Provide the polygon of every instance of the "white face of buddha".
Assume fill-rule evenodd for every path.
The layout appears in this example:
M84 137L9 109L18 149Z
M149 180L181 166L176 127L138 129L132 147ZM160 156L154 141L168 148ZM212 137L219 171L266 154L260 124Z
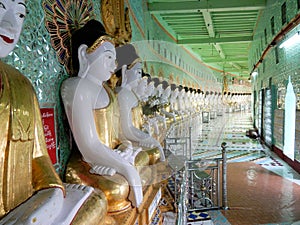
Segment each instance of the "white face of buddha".
M163 91L162 84L159 84L156 88L156 96L160 97L161 96Z
M92 76L98 76L94 78L96 78L102 81L107 81L111 76L114 72L116 68L116 53L115 48L113 44L107 41L102 44L97 48L95 52L91 53L88 57L90 62L90 69L91 73L89 73L94 75Z
M19 39L26 13L26 11L25 0L0 0L0 58L4 58L5 57L13 50L17 43Z
M171 92L171 99L174 100L177 98L179 92L177 87L175 90Z
M164 91L163 89L163 94L161 95L165 98L169 98L169 97L171 93L171 89L169 85Z
M141 62L137 62L131 69L125 71L127 80L126 85L128 85L132 88L133 88L137 87L138 83L142 77L142 64Z
M135 88L133 90L137 96L141 99L144 97L145 97L145 91L147 87L147 80L145 79L140 79L139 83L138 81L138 86Z
M155 89L154 82L150 82L147 86L146 90L145 91L145 95L148 97L153 95L151 94L153 94Z

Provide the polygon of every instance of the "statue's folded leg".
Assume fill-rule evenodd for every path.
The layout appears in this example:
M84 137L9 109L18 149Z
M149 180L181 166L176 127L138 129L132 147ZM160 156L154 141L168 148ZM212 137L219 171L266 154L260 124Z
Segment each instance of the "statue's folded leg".
M113 219L107 216L107 207L108 209L106 197L103 192L97 189L94 189L92 193L90 195L88 199L87 199L79 210L74 219L72 222L72 225L80 225L84 224L93 225L99 225L106 224L106 221L110 220L114 220ZM113 223L107 223L110 224L115 224Z
M103 193L98 190L94 190L94 188L82 185L72 184L65 184L66 191L66 195L64 198L62 189L56 188L51 188L42 190L38 192L25 202L20 205L12 211L0 221L0 224L10 225L27 224L25 225L36 224L51 225L56 224L65 225L69 225L73 220L78 222L71 224L82 224L82 217L88 217L84 219L91 225L99 225L99 221L103 220L107 212L107 202Z
M102 191L105 195L107 201L108 207L108 212L111 213L122 211L129 209L132 203L128 200L129 190L129 185L125 178L121 174L116 174L112 176L106 176L89 173L91 168L90 165L82 160L80 154L73 153L67 166L66 177L65 176L66 182L71 183L85 185L93 187Z
M64 201L63 191L59 188L50 188L39 191L34 195L26 201L14 209L10 211L10 213L0 220L0 224L7 225L12 225L27 224L25 225L36 224L51 225L62 209L63 207L63 199Z
M107 203L105 198L103 194L101 196L100 191L97 191L92 187L76 184L65 184L66 196L64 199L64 203L60 214L55 220L53 224L68 225L74 218L80 211L80 215L83 216L89 217L88 222L89 220L89 225L93 224L98 225L101 218L105 218L105 215L107 211ZM89 211L85 210L87 209L86 202L91 201L92 196L99 199L93 207L89 206ZM95 215L95 210L97 211ZM77 224L82 224L81 222ZM93 214L90 212L94 212Z

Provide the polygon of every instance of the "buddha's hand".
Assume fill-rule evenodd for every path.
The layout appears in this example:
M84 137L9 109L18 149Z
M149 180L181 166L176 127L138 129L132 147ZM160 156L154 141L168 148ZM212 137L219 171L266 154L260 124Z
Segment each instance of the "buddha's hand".
M116 174L116 170L113 168L108 167L99 165L92 165L92 168L90 169L90 173L99 175L103 175L114 176L112 175Z
M157 146L160 152L160 161L165 161L166 160L165 157L164 150L162 146L158 143L158 146Z
M137 155L142 149L143 148L138 148L131 146L133 145L129 145L124 149L114 149L114 151L118 153L121 157L131 164L134 165L135 159L135 158Z
M90 194L94 189L94 188L89 186L78 184L76 184L64 183L64 185L67 191L67 193L68 195L68 192L77 191L79 191L85 194L86 193Z
M165 157L163 148L160 143L156 140L151 138L152 139L147 139L141 142L139 142L139 146L149 148L158 148L160 152L160 161L165 161Z
M138 145L142 147L149 148L154 148L155 147L154 143L143 141L141 141L141 143L140 141Z

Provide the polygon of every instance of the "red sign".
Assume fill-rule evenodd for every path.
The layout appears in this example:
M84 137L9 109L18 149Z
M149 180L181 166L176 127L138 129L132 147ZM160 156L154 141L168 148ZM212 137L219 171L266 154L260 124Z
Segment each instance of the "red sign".
M55 123L54 108L41 108L42 121L43 123L45 137L48 153L53 164L55 164L57 163L56 144L56 140Z

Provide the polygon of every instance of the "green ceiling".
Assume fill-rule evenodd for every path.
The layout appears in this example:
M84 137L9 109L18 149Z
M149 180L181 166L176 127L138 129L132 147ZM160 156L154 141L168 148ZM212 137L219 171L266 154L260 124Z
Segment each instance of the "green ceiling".
M261 12L264 8L266 3L265 0L190 0L186 1L166 0L148 0L148 8L150 12L164 28L174 39L178 44L182 45L205 63L217 69L220 69L227 73L237 76L237 78L248 79L250 71L248 67L248 54L257 22L260 17Z

